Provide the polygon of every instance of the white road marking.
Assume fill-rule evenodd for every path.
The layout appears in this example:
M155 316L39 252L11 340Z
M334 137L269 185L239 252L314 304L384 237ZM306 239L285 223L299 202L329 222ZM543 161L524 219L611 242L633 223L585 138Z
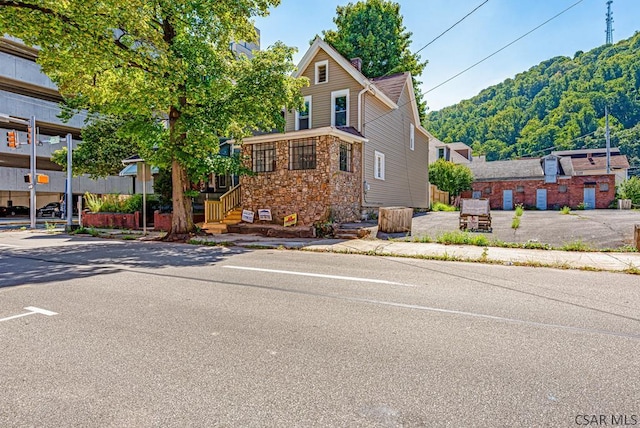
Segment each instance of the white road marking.
M30 306L31 307L25 307L24 309L30 312L28 312L0 319L0 322L6 321L26 316L36 314L40 314L48 316L53 316L58 314L55 312L39 308Z
M373 279L356 277L321 274L302 272L279 270L237 266L222 266L225 268L272 273L312 277L343 280L361 282L366 282L389 285L396 285L410 287L414 287L414 285L384 280Z

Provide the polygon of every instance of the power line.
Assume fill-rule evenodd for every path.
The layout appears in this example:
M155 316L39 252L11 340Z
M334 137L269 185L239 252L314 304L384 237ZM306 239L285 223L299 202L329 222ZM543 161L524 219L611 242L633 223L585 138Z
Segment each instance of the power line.
M415 52L414 54L416 54L423 50L430 45L436 41L441 37L452 29L463 21L468 17L478 10L481 7L489 1L490 0L486 0L481 4L479 5L466 15L448 28L428 43L424 46Z
M424 92L419 93L423 96L432 91L440 87L454 79L502 51L548 23L557 18L568 11L584 1L585 0L578 0L578 1L555 15L521 36L501 48L457 74L434 87ZM387 112L362 124L366 125L376 121L392 112ZM405 103L398 105L399 108L414 101L416 99L412 97Z
M566 12L579 4L585 0L580 0L570 6L529 31L506 45L460 72L448 79L434 87L426 91L423 95L428 93L440 87L463 74L473 68L507 48L519 41L530 34Z
M448 28L433 39L421 48L414 52L414 55L416 55L430 45L436 41L441 37L452 29L471 15L490 0L485 0L484 2L475 8L470 12L462 18ZM396 69L392 69L383 75L376 78L378 78L387 76L396 72Z

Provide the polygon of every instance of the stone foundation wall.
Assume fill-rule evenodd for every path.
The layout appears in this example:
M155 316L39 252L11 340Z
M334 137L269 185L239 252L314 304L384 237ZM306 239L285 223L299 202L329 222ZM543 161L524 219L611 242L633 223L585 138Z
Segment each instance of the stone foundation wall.
M339 163L340 139L332 136L316 136L316 168L304 170L289 170L289 140L276 141L276 167L274 172L257 173L253 176L241 176L243 209L255 211L259 209L271 209L274 224L282 224L284 217L297 212L299 225L311 225L328 221L353 221L359 219L359 212L361 205L360 197L362 185L361 181L362 143L352 143L352 172L340 172ZM251 160L252 149L251 145L244 145L241 152L249 159L247 166L251 167Z

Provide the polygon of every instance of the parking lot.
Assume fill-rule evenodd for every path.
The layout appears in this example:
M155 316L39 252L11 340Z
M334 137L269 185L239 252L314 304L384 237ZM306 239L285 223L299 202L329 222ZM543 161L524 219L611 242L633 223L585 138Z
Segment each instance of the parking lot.
M640 210L587 210L573 211L569 214L562 214L558 211L525 211L521 218L520 227L515 230L511 228L512 220L515 215L515 211L501 211L495 210L491 212L493 229L491 233L484 233L488 238L507 242L521 242L536 241L558 247L580 241L594 249L615 249L633 244L634 225L640 224ZM459 230L459 212L431 212L414 216L412 230L412 237L428 235L434 239L441 233Z

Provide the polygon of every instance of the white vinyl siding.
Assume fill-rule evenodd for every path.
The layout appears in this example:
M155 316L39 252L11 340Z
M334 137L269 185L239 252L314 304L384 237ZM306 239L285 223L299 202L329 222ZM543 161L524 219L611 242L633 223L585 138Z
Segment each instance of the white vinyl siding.
M305 110L300 112L296 110L295 115L295 130L312 129L312 96L304 96L304 102Z
M349 126L349 114L350 110L349 105L349 92L348 88L343 90L335 91L331 93L331 105L332 111L331 122L331 126Z

